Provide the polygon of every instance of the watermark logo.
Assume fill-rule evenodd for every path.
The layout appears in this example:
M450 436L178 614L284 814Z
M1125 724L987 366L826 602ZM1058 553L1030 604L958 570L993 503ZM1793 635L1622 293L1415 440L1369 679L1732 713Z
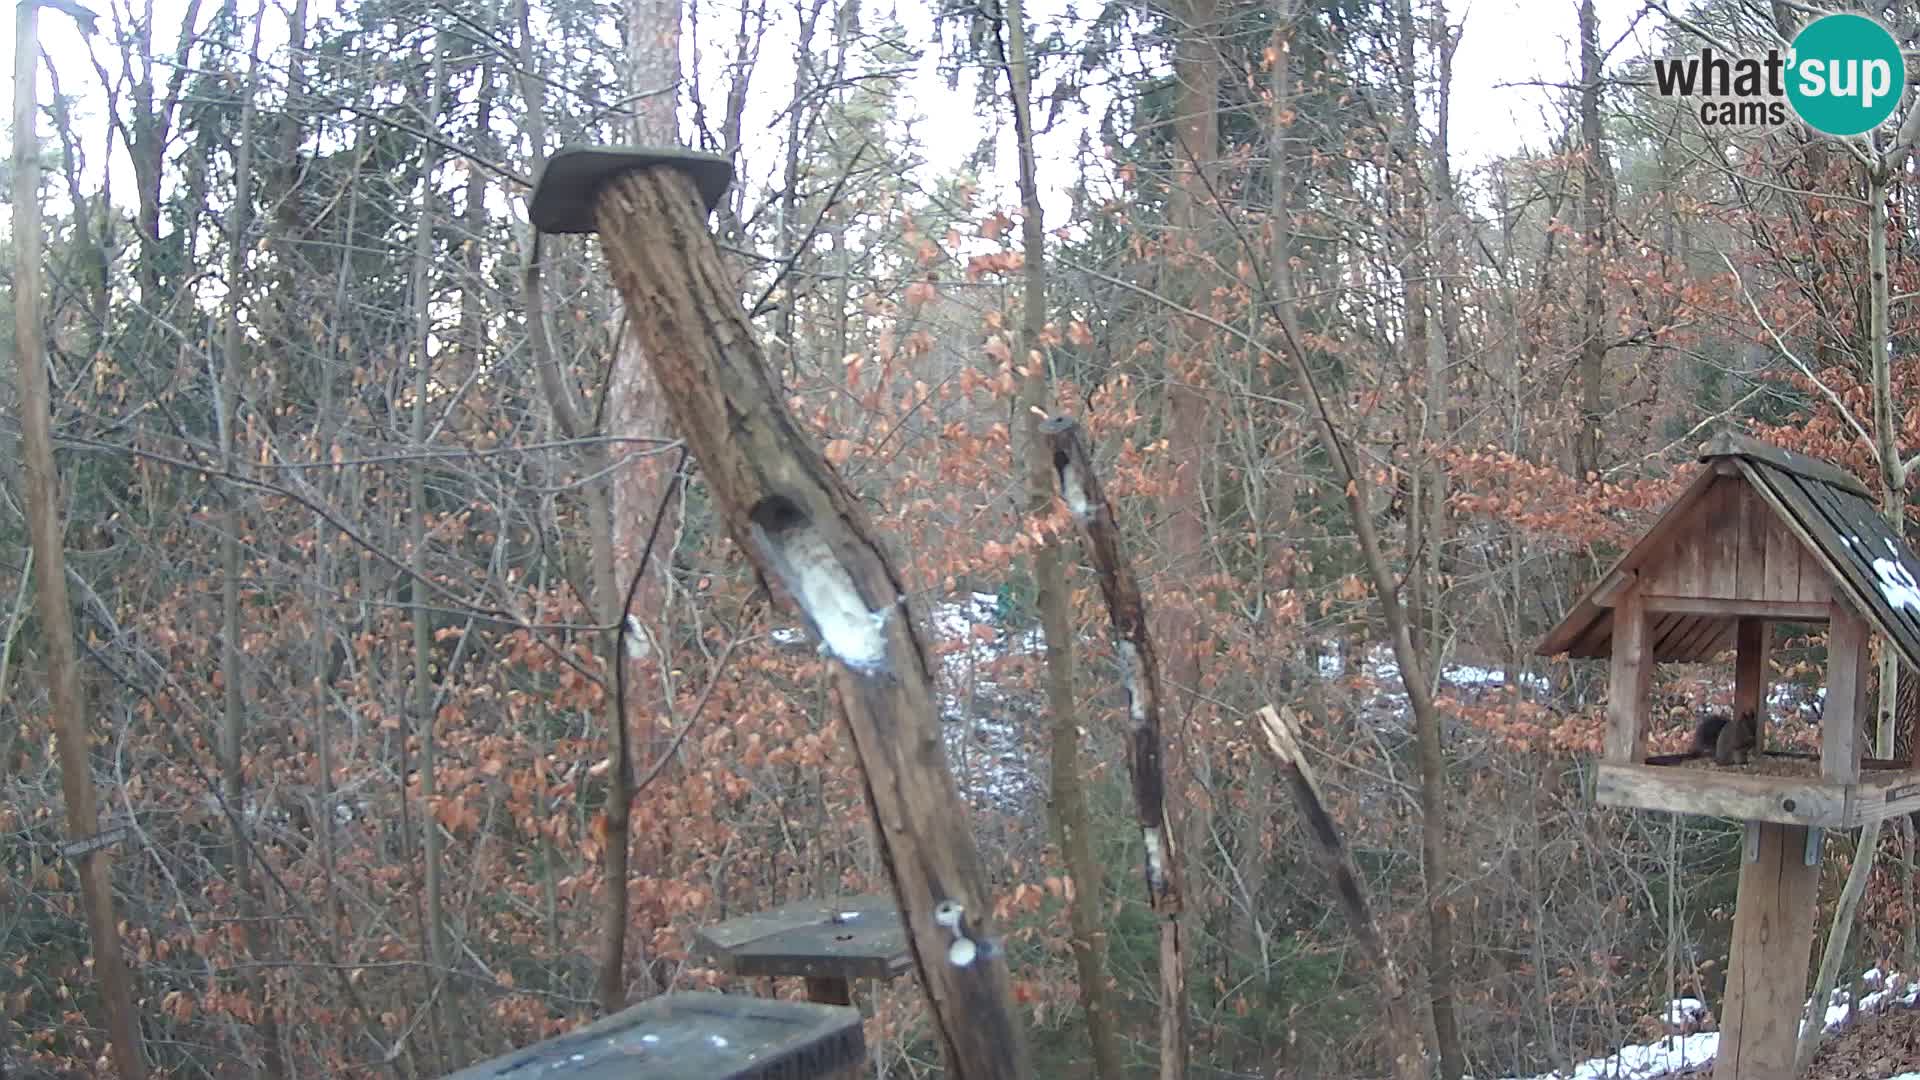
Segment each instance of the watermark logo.
M1791 112L1814 130L1843 138L1863 134L1886 122L1898 107L1907 84L1905 65L1896 39L1879 23L1863 15L1844 13L1824 16L1803 26L1785 53L1775 47L1759 57L1729 58L1704 47L1698 55L1657 59L1653 62L1656 87L1661 96L1699 99L1696 115L1704 125L1723 128L1783 125Z

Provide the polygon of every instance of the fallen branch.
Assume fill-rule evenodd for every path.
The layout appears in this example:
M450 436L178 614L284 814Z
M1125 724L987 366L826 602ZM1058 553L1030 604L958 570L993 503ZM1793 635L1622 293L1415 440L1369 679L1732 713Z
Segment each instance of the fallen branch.
M1288 783L1288 788L1305 821L1321 864L1333 881L1339 902L1365 957L1378 976L1389 1040L1394 1056L1394 1075L1401 1080L1424 1080L1429 1074L1423 1042L1413 1020L1404 979L1386 948L1350 852L1326 807L1315 775L1301 750L1297 720L1289 710L1277 711L1269 705L1260 709L1258 716L1268 751Z

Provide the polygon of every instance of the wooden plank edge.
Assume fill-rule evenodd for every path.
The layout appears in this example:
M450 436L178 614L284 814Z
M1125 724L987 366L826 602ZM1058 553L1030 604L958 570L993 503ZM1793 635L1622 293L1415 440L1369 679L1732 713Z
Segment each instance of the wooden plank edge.
M1717 774L1709 770L1602 762L1596 773L1595 798L1602 805L1742 820L1768 821L1781 824L1847 828L1854 804L1851 786L1826 784L1813 780Z

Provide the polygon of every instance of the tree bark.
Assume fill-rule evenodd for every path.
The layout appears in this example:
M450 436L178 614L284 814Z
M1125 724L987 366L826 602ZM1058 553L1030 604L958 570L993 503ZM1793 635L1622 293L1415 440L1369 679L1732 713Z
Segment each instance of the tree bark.
M433 663L432 615L423 583L427 578L427 504L424 456L416 456L409 469L409 565L413 574L411 622L413 655L412 714L420 745L419 765L425 913L429 995L435 1026L449 1041L434 1040L453 1061L464 1060L459 1022L441 1024L448 1014L442 992L451 968L443 901L443 845L437 803L437 749ZM415 455L424 455L427 430L427 400L433 359L429 354L435 197L434 178L440 158L437 138L429 137L422 142L421 197L411 284L414 346L410 440ZM437 131L446 86L445 39L435 36L428 109L421 128L430 133Z
M1872 399L1875 458L1879 467L1881 510L1896 536L1906 537L1906 470L1899 455L1897 414L1892 392L1890 358L1890 299L1887 206L1893 171L1885 159L1867 168L1868 322L1869 389ZM1836 906L1796 1051L1796 1076L1806 1074L1824 1036L1824 1010L1836 982L1858 908L1877 860L1882 822L1874 821L1861 828L1849 873ZM1892 755L1893 726L1884 711L1897 705L1899 666L1894 648L1883 646L1879 672L1882 716L1876 753L1885 758Z
M1422 481L1407 511L1421 540L1407 554L1416 602L1405 618L1412 651L1418 658L1421 679L1433 677L1439 622L1435 592L1439 585L1440 549L1444 539L1446 476L1436 453L1449 428L1448 373L1451 319L1445 309L1444 265L1432 249L1449 252L1452 181L1447 144L1447 79L1451 64L1451 41L1443 6L1435 5L1441 71L1438 137L1433 151L1435 222L1425 220L1426 199L1414 224L1423 247L1415 264L1418 272L1429 279L1419 301L1432 307L1423 327L1426 392L1416 456ZM1458 1080L1465 1073L1465 1060L1456 1013L1453 921L1446 853L1446 765L1438 712L1430 708L1423 716L1416 712L1416 734L1421 776L1421 845L1429 934L1428 980L1440 1074L1443 1080ZM1414 130L1412 175L1416 189L1427 181L1418 167L1418 110L1407 117ZM1412 35L1411 14L1403 0L1403 35Z
M1050 715L1050 808L1073 888L1067 903L1081 1004L1085 1012L1095 1077L1118 1080L1124 1075L1107 985L1105 935L1100 912L1104 896L1104 875L1094 857L1087 799L1080 772L1080 724L1074 689L1074 628L1062 555L1056 544L1041 546L1033 558L1037 597L1046 643L1048 700ZM1051 448L1040 428L1048 397L1049 368L1040 347L1045 328L1046 285L1043 211L1038 194L1031 113L1031 71L1022 0L1008 0L1005 18L1008 51L1000 59L1007 73L1018 148L1024 258L1024 286L1020 350L1028 369L1021 394L1028 457L1029 519L1038 522L1053 508L1055 486Z
M1427 409L1433 398L1419 393L1433 358L1431 348L1438 333L1429 316L1434 270L1431 257L1426 179L1422 166L1421 120L1417 92L1417 36L1411 0L1395 0L1396 72L1399 113L1391 141L1398 184L1385 194L1389 211L1398 222L1397 235L1405 271L1401 278L1404 319L1403 377L1401 389L1406 459L1400 472L1399 493L1404 498L1407 554L1406 608L1415 648L1426 656L1430 600L1426 569L1429 521L1426 512L1428 471L1423 465L1425 437L1432 418Z
M595 552L595 592L602 594L603 626L614 627L631 617L636 654L649 667L665 661L653 651L665 641L671 569L679 531L677 506L662 499L672 476L660 455L647 455L608 474L606 500L588 503L595 537L607 536L605 550ZM608 722L615 760L606 798L604 942L598 993L602 1009L614 1012L625 1003L625 958L630 919L631 829L634 748L629 722L609 693ZM670 146L679 144L677 112L682 14L680 0L628 0L627 40L629 87L634 101L633 136L636 144ZM662 435L668 430L667 408L642 349L642 336L629 320L617 340L606 393L606 431L627 435ZM635 565L656 507L665 507L655 566ZM616 665L632 662L615 647L616 629L605 632L605 669L610 679ZM666 736L650 728L641 745L650 761L667 751ZM635 573L642 575L629 612L623 609L624 584ZM651 971L642 967L648 991L655 989ZM651 946L651 928L645 928L642 949Z
M930 659L905 599L905 583L874 537L863 507L804 434L779 393L687 176L656 166L612 178L596 200L596 222L613 276L677 429L685 433L723 523L767 580L785 591L820 637L859 760L882 863L891 880L947 1070L957 1078L1025 1077L1031 1073L980 859L941 744Z
M47 653L47 678L70 841L90 841L100 827L90 757L91 739L78 668L59 508L59 481L53 454L49 375L41 332L41 227L36 79L41 52L37 40L37 2L18 4L14 45L13 292L25 507L36 582L36 601ZM75 857L113 1065L122 1080L144 1080L146 1069L129 976L121 948L108 847L101 844Z
M1080 527L1106 602L1111 630L1122 663L1129 718L1129 772L1143 845L1145 890L1160 928L1160 989L1161 1077L1185 1070L1187 996L1181 914L1184 907L1179 823L1170 811L1163 720L1166 697L1156 647L1149 630L1145 602L1133 569L1122 553L1117 521L1074 421L1061 416L1041 426L1049 442L1051 463L1061 496Z
M247 527L239 489L230 485L224 489L225 509L221 548L223 718L222 765L224 793L233 840L231 858L243 915L247 951L258 963L270 962L263 899L253 879L245 773L246 712L243 692L246 679L240 653L240 537ZM240 314L246 290L246 259L252 195L259 43L264 17L256 18L235 152L235 197L229 220L222 365L217 393L217 426L222 466L230 475L237 467L235 444L245 347ZM265 1074L274 1078L285 1074L279 1032L267 978L257 976L246 979L260 1006L256 1028L261 1041Z
M1576 478L1583 480L1600 469L1604 370L1608 332L1604 291L1604 257L1612 198L1613 177L1600 112L1602 76L1596 11L1593 0L1580 0L1579 17L1581 60L1580 121L1585 158L1581 210L1584 257L1580 358L1578 363L1580 392L1580 424L1574 453Z
M1181 708L1165 697L1158 704L1172 709L1166 719L1176 728L1167 767L1172 790L1190 810L1179 823L1179 840L1188 851L1202 851L1213 827L1205 799L1186 799L1208 741L1190 737L1202 672L1198 598L1180 584L1202 576L1206 563L1207 535L1204 488L1212 421L1205 391L1207 336L1198 326L1180 326L1167 366L1166 413L1167 587L1162 594L1173 598L1162 614L1167 684L1184 696ZM1164 268L1191 267L1200 257L1208 197L1208 168L1217 155L1219 88L1222 66L1213 35L1219 28L1218 0L1183 0L1172 8L1179 24L1175 46L1172 139L1173 177L1169 192L1167 252L1162 254ZM1186 916L1177 904L1161 918L1176 925L1163 940L1159 1080L1183 1080L1189 1055L1184 972L1166 972L1166 965L1185 963L1178 925ZM1187 302L1191 291L1173 283L1194 278L1190 272L1165 283L1170 295ZM1175 844L1174 830L1167 831L1166 843Z
M813 37L826 0L796 0L794 7L798 24L793 92L786 110L787 129L778 226L781 259L785 260L783 297L774 313L774 341L781 358L779 372L784 380L793 369L798 355L795 322L800 291L802 252L798 249L802 234L798 221L803 135L812 125L802 123L809 112L808 102L814 92Z
M1442 1014L1452 1023L1453 990L1451 906L1445 895L1451 884L1451 869L1446 854L1444 820L1445 761L1440 742L1440 718L1423 663L1413 645L1409 622L1398 595L1398 582L1386 559L1370 508L1368 475L1356 465L1353 449L1339 431L1334 414L1309 365L1298 326L1290 311L1283 310L1280 322L1286 358L1303 393L1309 421L1334 470L1334 480L1343 487L1348 516L1391 642L1401 682L1413 711L1421 773L1420 802L1423 814L1422 847L1423 879L1430 931L1429 995L1438 1040Z

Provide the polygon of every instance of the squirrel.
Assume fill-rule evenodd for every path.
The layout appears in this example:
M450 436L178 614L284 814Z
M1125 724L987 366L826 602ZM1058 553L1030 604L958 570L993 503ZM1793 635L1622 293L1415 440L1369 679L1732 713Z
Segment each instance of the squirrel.
M1749 710L1741 713L1736 721L1725 713L1715 712L1704 715L1695 730L1689 752L1684 756L1690 758L1712 756L1717 765L1747 764L1757 747L1758 737L1756 714Z

